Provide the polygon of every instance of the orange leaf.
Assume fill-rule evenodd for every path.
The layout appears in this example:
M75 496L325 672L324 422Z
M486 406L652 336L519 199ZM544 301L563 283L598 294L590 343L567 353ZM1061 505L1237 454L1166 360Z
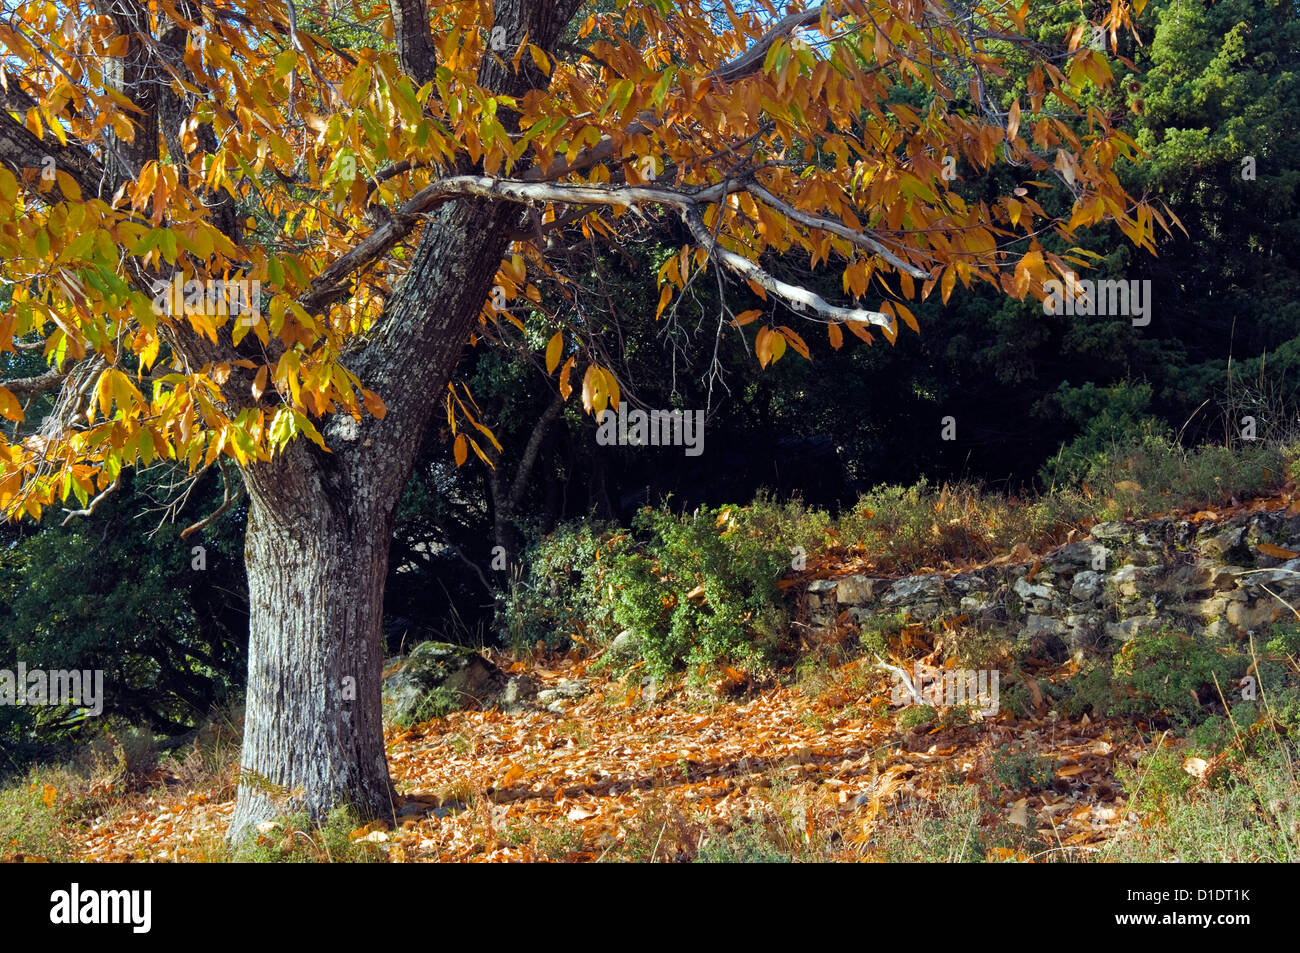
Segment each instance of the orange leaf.
M561 331L557 331L552 337L548 343L545 357L547 370L548 374L553 373L556 367L559 365L563 350L563 335Z
M466 462L468 454L468 448L466 438L464 434L459 434L455 440L453 450L455 460L458 467L462 465Z
M560 375L559 387L562 398L567 400L573 389L570 379L571 372L575 364L576 356L572 354L562 368Z
M1288 549L1271 543L1262 542L1257 544L1258 551L1266 555L1277 558L1288 560L1300 556L1300 552Z

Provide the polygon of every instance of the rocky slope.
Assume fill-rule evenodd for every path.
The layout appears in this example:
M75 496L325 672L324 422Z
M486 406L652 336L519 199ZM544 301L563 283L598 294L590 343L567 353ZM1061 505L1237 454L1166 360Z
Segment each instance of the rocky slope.
M1272 624L1295 616L1289 606L1300 606L1300 505L1265 500L1227 518L1211 512L1130 522L1106 522L1093 525L1088 536L1036 557L1023 551L976 570L952 573L930 572L895 578L858 574L813 580L795 591L815 628L826 629L849 619L860 624L879 614L903 612L916 621L965 615L971 624L1001 628L1023 639L1045 638L1071 653L1126 641L1144 629L1173 625L1191 634L1245 637L1264 635Z

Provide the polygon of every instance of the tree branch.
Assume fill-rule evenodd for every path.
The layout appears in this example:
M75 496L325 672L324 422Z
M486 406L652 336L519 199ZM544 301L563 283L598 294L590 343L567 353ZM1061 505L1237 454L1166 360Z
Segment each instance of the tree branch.
M7 381L0 380L0 385L7 389L14 395L37 395L59 387L68 376L68 372L63 372L52 369L38 376Z
M103 500L116 490L119 485L119 480L115 479L112 483L99 494L91 500L86 508L79 510L64 510L67 514L60 526L67 526L72 519L80 517L88 517L92 515Z
M874 253L898 269L918 279L928 279L930 274L899 258L881 243L863 232L856 231L840 223L802 212L790 206L756 183L746 183L746 191L786 217L806 227L832 233Z
M829 320L872 324L886 328L892 327L892 321L883 313L861 309L847 309L830 304L814 292L779 280L748 259L721 246L705 226L698 207L691 205L684 209L683 218L698 243L725 267L789 303L797 311L812 310Z

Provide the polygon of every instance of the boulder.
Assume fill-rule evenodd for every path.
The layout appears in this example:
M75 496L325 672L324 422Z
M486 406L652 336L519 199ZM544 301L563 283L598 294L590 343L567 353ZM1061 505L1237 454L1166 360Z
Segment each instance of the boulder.
M417 645L400 664L399 668L383 682L383 699L386 718L398 724L410 724L438 716L459 708L480 706L494 703L509 681L501 670L473 649L436 641L427 641Z

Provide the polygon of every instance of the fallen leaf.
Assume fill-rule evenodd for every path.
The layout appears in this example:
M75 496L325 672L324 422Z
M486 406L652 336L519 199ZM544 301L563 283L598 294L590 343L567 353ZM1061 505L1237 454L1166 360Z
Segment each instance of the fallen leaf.
M1011 809L1008 814L1008 821L1013 824L1024 827L1028 827L1029 821L1028 817L1027 798L1021 798L1013 804Z

